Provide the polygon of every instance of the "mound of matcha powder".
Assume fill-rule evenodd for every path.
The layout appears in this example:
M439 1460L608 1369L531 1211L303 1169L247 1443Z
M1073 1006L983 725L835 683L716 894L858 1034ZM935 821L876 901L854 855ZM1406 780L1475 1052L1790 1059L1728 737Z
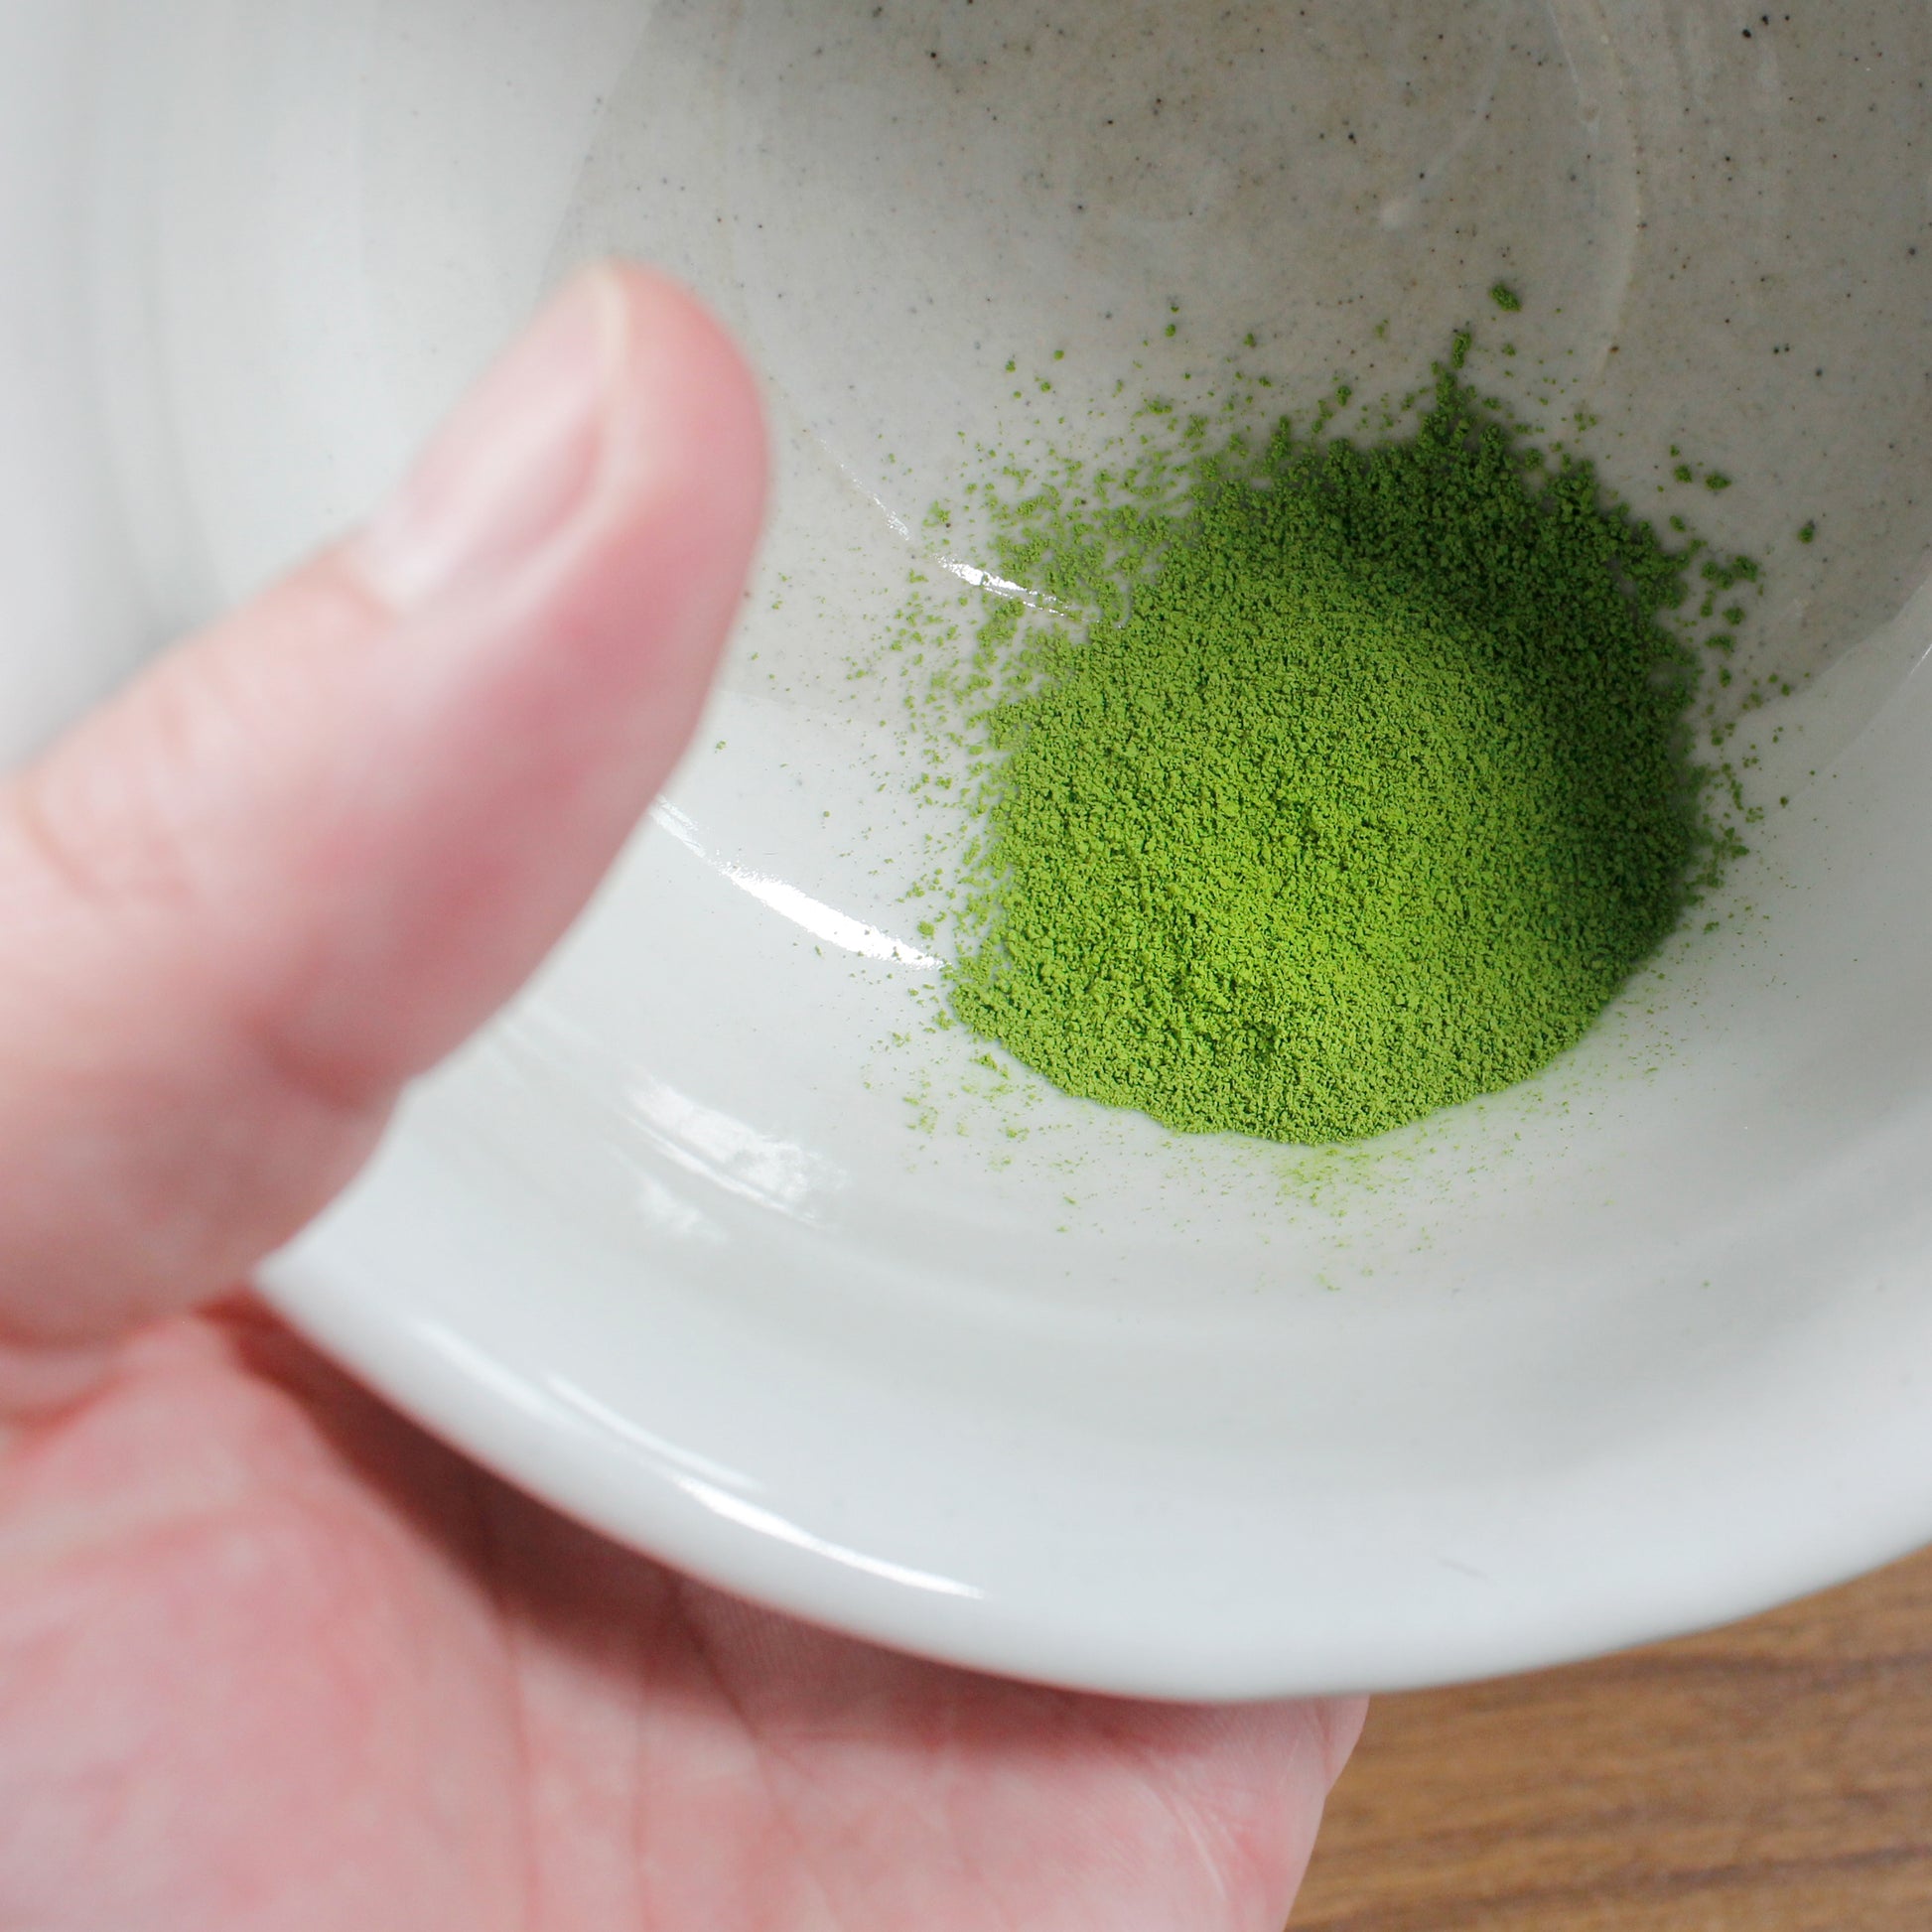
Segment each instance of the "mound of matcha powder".
M1684 728L1696 664L1662 615L1683 600L1690 549L1672 551L1603 493L1587 464L1549 467L1476 404L1450 365L1410 437L1369 446L1290 433L1204 477L1158 565L1113 619L1095 621L985 721L996 759L951 1001L957 1017L1070 1093L1141 1110L1179 1131L1231 1130L1304 1145L1360 1139L1526 1078L1574 1043L1676 921L1709 842Z

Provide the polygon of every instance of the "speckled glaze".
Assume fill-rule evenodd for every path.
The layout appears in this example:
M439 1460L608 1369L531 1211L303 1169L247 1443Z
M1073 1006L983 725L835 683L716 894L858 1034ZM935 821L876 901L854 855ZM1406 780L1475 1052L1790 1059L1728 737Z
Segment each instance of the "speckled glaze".
M1834 1580L1931 1536L1932 1156L1932 691L1914 670L1932 639L1929 16L1902 0L1766 14L1695 0L1130 0L728 4L723 0L32 0L9 15L8 86L85 104L60 203L33 168L0 169L0 216L18 252L66 234L89 272L0 298L66 307L69 407L0 458L15 497L63 436L62 555L10 536L9 595L49 617L0 652L15 742L27 743L151 638L257 581L372 498L415 439L559 273L612 247L669 261L735 321L769 378L781 450L777 522L703 745L592 916L515 1014L418 1096L362 1186L267 1277L287 1312L420 1418L578 1516L749 1594L929 1655L1117 1692L1233 1697L1422 1683L1529 1666L1711 1621ZM1750 661L1795 686L1749 721L1767 816L1711 923L1683 931L1582 1046L1528 1087L1343 1153L1174 1137L974 1065L974 1042L927 1028L937 963L904 900L931 827L904 798L897 720L846 664L875 643L913 571L948 585L981 567L922 522L972 473L975 450L1098 449L1144 395L1219 398L1239 366L1298 407L1346 376L1364 404L1406 392L1469 321L1478 374L1626 492L1764 560ZM1673 483L1671 446L1735 480L1722 495Z

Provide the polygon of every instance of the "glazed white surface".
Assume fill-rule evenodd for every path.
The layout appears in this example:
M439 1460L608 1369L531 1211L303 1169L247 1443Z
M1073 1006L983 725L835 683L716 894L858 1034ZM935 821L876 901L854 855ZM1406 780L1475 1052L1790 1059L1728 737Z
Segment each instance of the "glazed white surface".
M0 401L28 410L27 341L55 343L56 397L0 457L1 506L64 445L54 541L22 542L0 689L24 745L165 631L256 583L371 501L422 431L572 261L615 247L668 261L734 320L769 377L780 445L779 511L737 653L699 750L591 916L514 1014L414 1098L376 1168L266 1280L289 1315L431 1426L587 1521L752 1595L932 1655L1062 1682L1175 1697L1389 1687L1525 1667L1719 1619L1844 1576L1932 1534L1932 1277L1921 1175L1932 1137L1932 865L1927 575L1927 25L1906 5L1852 4L1798 24L1645 0L1192 5L752 7L659 0L203 0L176 10L40 3L13 15L14 80L91 104L5 137L71 151L44 180L0 169L11 245L65 270L0 313ZM1816 678L1760 714L1770 812L1710 932L1684 931L1581 1047L1531 1086L1340 1155L1191 1140L974 1068L975 1042L923 1027L934 971L904 898L925 830L895 784L896 735L844 675L919 569L943 572L920 518L971 472L962 449L1101 440L1137 395L1219 383L1243 336L1291 405L1349 375L1364 398L1409 389L1468 319L1494 381L1561 378L1537 420L1597 417L1583 444L1641 508L1668 477L1671 443L1737 480L1692 507L1711 536L1767 561L1755 662ZM1498 277L1525 295L1517 317L1487 304Z

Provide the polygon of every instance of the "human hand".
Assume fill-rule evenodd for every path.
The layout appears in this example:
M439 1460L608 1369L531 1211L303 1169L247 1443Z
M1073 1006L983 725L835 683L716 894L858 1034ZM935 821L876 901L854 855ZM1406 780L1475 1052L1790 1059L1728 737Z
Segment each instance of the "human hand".
M1325 1790L1359 1726L1358 1706L1173 1709L1047 1693L897 1658L753 1609L597 1539L465 1463L339 1375L245 1297L220 1297L326 1204L369 1155L402 1086L446 1055L522 982L583 903L687 741L740 596L761 508L764 449L754 387L732 349L685 296L645 274L606 269L580 282L460 415L395 504L370 529L167 660L1 792L0 801L0 1932L801 1932L1014 1927L1031 1932L1277 1932L1301 1875Z

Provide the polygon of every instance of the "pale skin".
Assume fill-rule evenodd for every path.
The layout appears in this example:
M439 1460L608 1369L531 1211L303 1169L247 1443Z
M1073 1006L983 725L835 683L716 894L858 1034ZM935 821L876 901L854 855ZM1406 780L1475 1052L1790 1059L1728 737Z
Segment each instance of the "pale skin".
M755 387L729 343L685 295L643 272L606 268L582 279L459 415L394 503L365 530L164 661L0 793L0 1932L1279 1932L1305 1868L1324 1796L1360 1726L1357 1704L1285 1704L1207 1712L1049 1693L899 1658L746 1606L562 1521L420 1434L284 1330L238 1286L365 1162L401 1089L452 1051L526 978L584 903L689 738L739 601L762 509L765 447Z

